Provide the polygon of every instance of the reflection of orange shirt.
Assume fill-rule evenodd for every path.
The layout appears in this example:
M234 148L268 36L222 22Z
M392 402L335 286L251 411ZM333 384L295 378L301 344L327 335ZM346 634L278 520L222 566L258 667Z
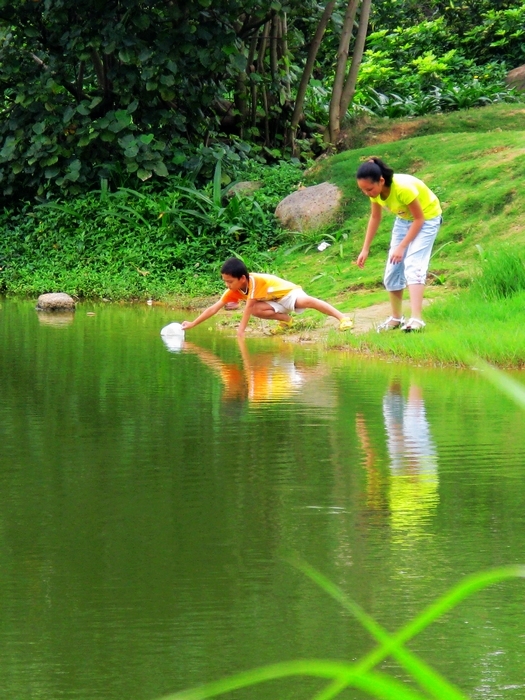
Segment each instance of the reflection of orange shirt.
M303 380L302 376L297 370L293 362L288 360L284 362L280 361L277 363L257 365L243 371L237 365L225 365L221 370L221 377L225 386L225 398L247 397L250 402L257 403L262 403L282 400L294 394Z
M226 397L231 398L238 397L243 398L245 395L245 378L244 371L238 365L227 365L225 364L221 366L220 374L226 390Z
M224 302L236 302L248 299L254 299L260 301L270 301L277 300L285 296L295 289L300 288L299 285L284 280L276 276L267 274L251 273L249 279L248 292L244 293L240 290L235 291L227 289L220 299Z

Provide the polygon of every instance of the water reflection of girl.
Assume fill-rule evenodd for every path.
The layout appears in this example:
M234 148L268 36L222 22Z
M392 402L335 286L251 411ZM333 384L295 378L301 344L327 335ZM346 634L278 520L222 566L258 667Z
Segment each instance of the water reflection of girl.
M391 524L393 529L416 535L423 534L429 518L433 515L438 502L438 481L436 448L432 440L421 389L418 385L412 384L405 401L399 382L393 382L383 398L383 415L386 432L391 474L389 501L391 513Z
M208 366L214 369L220 374L224 387L223 400L249 401L251 403L264 403L284 400L297 392L297 388L302 385L304 378L303 373L298 370L292 358L281 354L273 354L265 353L254 355L249 355L244 338L237 338L242 360L242 365L224 362L211 351L185 341L184 348L196 354Z

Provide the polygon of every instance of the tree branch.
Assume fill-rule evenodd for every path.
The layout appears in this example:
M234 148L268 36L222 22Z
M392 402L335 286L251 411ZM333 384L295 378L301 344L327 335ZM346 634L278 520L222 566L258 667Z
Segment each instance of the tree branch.
M59 78L57 81L73 96L79 101L82 99L89 99L88 95L85 94L82 90L78 90L77 86L72 83L64 78L60 78L55 71L52 75ZM42 61L37 55L31 52L31 56L36 63L45 71L50 71L49 66Z
M272 20L276 13L276 10L271 10L267 15L262 18L244 26L241 30L239 34L239 38L244 39L248 37L254 30L258 30L261 26Z

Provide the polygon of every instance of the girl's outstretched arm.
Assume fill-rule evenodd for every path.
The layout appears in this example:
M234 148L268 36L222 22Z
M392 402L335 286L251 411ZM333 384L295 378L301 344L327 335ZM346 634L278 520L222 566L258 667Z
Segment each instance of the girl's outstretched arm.
M371 202L371 211L364 242L362 249L358 257L356 262L359 267L363 268L369 253L371 243L377 232L381 221L382 213L382 208L377 202Z
M214 304L203 311L195 320L191 322L185 321L181 324L183 329L186 330L194 327L216 314L225 304L221 299Z

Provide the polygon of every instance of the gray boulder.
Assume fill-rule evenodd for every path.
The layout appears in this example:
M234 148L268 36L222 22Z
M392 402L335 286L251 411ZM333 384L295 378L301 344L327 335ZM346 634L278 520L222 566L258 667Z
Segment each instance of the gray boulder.
M525 65L522 65L508 72L506 78L507 85L509 85L509 87L513 87L520 90L525 90Z
M47 293L39 296L36 308L39 311L66 311L74 310L75 306L75 302L73 298L67 294L63 293Z
M333 184L325 182L315 186L303 188L289 195L278 204L275 214L283 227L292 231L302 231L313 230L333 220L339 209L342 196L341 190Z

